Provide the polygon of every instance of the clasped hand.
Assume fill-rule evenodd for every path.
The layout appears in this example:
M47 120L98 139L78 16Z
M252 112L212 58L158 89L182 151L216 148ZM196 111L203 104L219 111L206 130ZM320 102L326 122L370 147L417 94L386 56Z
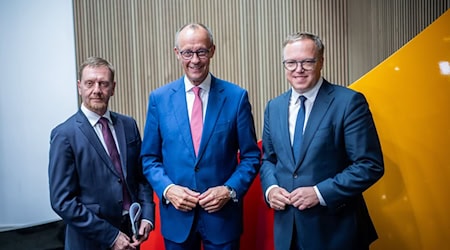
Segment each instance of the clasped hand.
M212 187L207 190L203 193L193 191L188 188L177 185L174 185L167 190L166 197L175 208L181 211L185 212L190 211L195 208L198 204L209 213L212 213L220 210L230 199L229 190L224 186L220 186Z
M319 200L315 192L313 187L300 187L294 190L290 194L286 189L279 187L275 187L269 192L268 197L270 207L276 210L284 210L287 205L292 205L300 210L304 210L315 206L319 204Z

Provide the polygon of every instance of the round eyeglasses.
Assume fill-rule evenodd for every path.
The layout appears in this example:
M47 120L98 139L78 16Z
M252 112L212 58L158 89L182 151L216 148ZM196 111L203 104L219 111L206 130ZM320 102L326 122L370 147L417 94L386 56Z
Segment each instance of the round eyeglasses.
M199 59L203 59L207 58L210 52L210 50L208 49L202 49L195 51L187 50L181 51L179 52L182 58L186 60L189 60L193 58L194 54L196 54Z
M317 60L315 59L306 59L304 60L299 61L295 60L284 60L283 63L285 69L291 71L295 71L298 67L299 63L301 68L302 69L306 71L313 70L315 67Z

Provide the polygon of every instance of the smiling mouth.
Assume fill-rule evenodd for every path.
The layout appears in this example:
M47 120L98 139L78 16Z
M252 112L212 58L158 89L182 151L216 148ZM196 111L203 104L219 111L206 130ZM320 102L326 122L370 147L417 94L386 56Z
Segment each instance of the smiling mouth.
M203 68L203 66L202 65L198 65L192 64L188 66L190 67L189 68L193 70L199 70Z
M196 72L201 72L201 68L200 68L194 67L196 68L191 68L190 67L191 71Z

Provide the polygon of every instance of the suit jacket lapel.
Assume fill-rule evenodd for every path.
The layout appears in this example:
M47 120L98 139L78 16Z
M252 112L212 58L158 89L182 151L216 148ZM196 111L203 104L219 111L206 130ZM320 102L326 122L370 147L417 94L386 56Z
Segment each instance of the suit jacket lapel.
M172 90L171 99L172 107L169 107L169 109L173 107L185 107L183 108L175 108L174 112L177 123L180 133L187 148L191 150L193 157L195 157L195 153L191 135L189 119L187 110L186 97L186 90L185 90L183 78L180 78L177 83Z
M108 154L104 148L100 140L86 117L82 112L80 109L77 114L77 122L78 126L81 131L87 138L89 142L92 146L97 152L99 157L103 160L110 170L115 173L118 174L114 167L114 166Z
M200 159L203 154L207 144L212 134L220 113L224 105L226 98L223 94L224 88L216 78L212 77L211 81L211 85L208 99L207 108L205 116L203 130L197 159Z
M290 166L295 166L295 160L294 155L292 149L289 130L289 105L290 99L292 92L292 90L285 92L282 97L281 104L282 105L278 105L279 109L278 111L277 109L278 117L278 121L280 121L280 127L279 127L281 135L280 141L282 142L283 151L286 152L288 157L291 162ZM274 129L278 129L276 128L271 128Z
M308 119L305 129L303 137L303 144L301 148L300 157L298 162L296 168L298 168L303 160L311 142L320 124L326 113L334 98L331 94L333 90L328 82L324 80L315 100L314 104Z

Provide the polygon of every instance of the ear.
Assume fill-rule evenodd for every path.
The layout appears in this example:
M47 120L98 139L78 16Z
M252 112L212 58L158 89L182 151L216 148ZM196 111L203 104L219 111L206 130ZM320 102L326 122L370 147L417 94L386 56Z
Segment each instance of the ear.
M116 84L116 82L115 80L112 84L112 87L111 96L114 96Z
M174 47L174 52L178 60L179 58L180 60L180 53L178 52L180 52L177 47Z
M215 48L216 48L214 44L210 49L210 58L212 58L213 57L215 52Z
M77 84L78 94L81 95L81 90L80 89L81 85L81 81L79 80L78 79Z
M324 62L324 57L323 56L319 58L320 68L321 70L323 68Z

